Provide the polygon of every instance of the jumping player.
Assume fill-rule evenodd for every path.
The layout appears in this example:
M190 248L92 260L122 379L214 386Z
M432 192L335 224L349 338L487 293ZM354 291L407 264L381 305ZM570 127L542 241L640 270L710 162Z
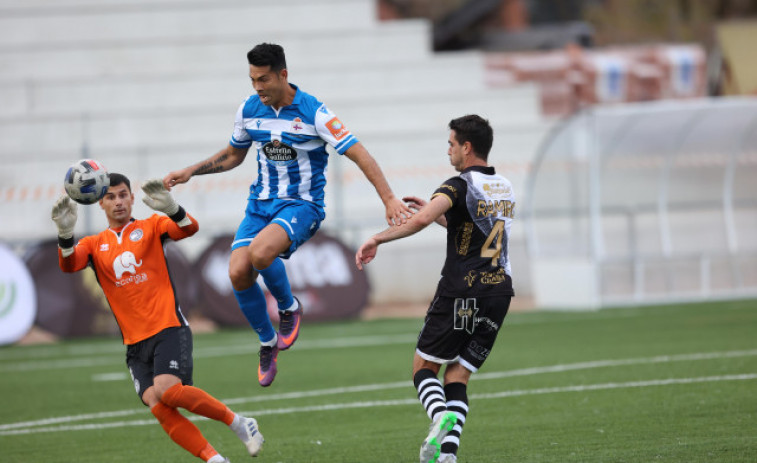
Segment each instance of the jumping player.
M374 259L380 244L412 235L435 221L447 228L447 252L441 278L418 339L413 362L413 381L420 400L431 420L430 430L420 449L420 462L455 462L461 434L468 414L467 385L471 374L480 368L490 353L509 307L513 291L508 250L508 243L515 202L511 182L497 173L487 162L493 139L493 132L488 122L475 114L451 120L448 153L451 164L460 175L446 180L434 193L428 203L416 197L404 198L416 212L406 223L392 227L366 240L356 253L356 264L359 269ZM437 376L444 363L444 387Z
M148 407L172 440L192 454L209 463L228 462L207 441L196 426L178 411L179 407L228 425L245 444L250 455L257 456L263 442L256 420L239 415L201 389L192 386L192 333L181 311L167 265L163 247L164 240L179 240L197 233L198 223L178 205L159 179L146 181L141 188L147 196L142 199L148 206L167 215L155 214L144 220L136 220L131 216L134 198L128 177L111 172L109 189L99 203L107 218L110 227L99 234L84 237L74 246L73 232L77 218L77 205L66 195L56 201L51 216L58 229L59 265L64 272L77 272L91 265L118 323L126 348L126 361L138 395Z
M298 337L303 310L298 300L293 298L282 258L287 258L300 246L314 235L325 217L324 191L328 158L327 144L356 163L368 180L372 183L386 208L386 218L389 224L402 222L411 212L407 205L395 197L380 168L372 156L326 105L288 82L288 72L283 47L263 42L248 52L249 74L255 92L238 107L233 134L228 146L206 160L166 175L163 180L166 189L188 181L192 176L225 172L242 164L252 146L256 152L257 180L251 185L246 213L233 241L229 269L230 279L240 308L260 339L258 378L261 386L269 386L276 376L278 351L290 348ZM277 335L268 315L265 297L257 281L258 274L262 275L264 282L278 302L280 323Z

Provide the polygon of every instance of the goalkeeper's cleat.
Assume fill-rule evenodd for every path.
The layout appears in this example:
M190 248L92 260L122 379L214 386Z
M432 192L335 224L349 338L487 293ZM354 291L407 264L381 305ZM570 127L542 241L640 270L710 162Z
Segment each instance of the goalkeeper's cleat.
M270 385L273 381L277 372L277 360L278 348L276 345L272 346L267 346L263 345L260 349L259 354L259 359L258 378L261 386L266 387Z
M457 459L455 454L446 453L442 453L439 457L437 461L437 463L457 463Z
M441 445L444 438L453 428L457 421L456 413L447 411L448 412L441 413L431 425L429 433L422 445L420 451L420 463L437 463L441 453Z
M253 418L241 417L243 421L242 425L246 434L243 440L247 448L248 453L253 457L257 456L261 449L264 442L264 438L260 432L257 421Z
M291 347L298 337L300 329L300 324L303 312L302 305L297 297L293 298L297 301L298 305L297 309L292 311L279 311L279 315L280 319L277 346L279 350L285 350Z

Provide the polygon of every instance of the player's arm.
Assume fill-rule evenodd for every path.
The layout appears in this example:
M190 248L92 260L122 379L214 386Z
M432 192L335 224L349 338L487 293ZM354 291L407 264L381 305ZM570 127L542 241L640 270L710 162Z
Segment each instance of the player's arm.
M423 229L434 222L448 210L452 207L452 203L446 195L440 194L434 196L429 202L402 224L393 226L375 235L364 242L358 250L356 254L356 264L358 269L362 270L363 264L367 264L375 258L378 246L384 243L406 237L414 234Z
M75 272L81 270L86 267L89 261L89 252L86 251L85 246L75 246L75 242L73 236L73 232L77 219L77 205L66 195L62 195L55 203L52 210L51 217L58 230L58 247L59 265L62 271L67 272Z
M212 156L200 162L177 171L172 171L163 178L163 184L167 190L176 185L188 182L191 177L197 175L203 175L224 172L233 169L243 162L248 152L249 147L243 148L237 148L230 144Z
M345 153L348 158L357 164L365 176L375 188L386 208L386 218L389 225L397 225L405 222L412 214L410 208L394 195L385 177L378 164L362 144L359 142L351 146Z
M167 222L170 226L164 231L174 240L179 240L195 234L199 228L198 222L181 207L175 200L171 194L165 187L163 181L159 179L151 179L144 182L141 188L146 195L142 199L146 205L154 210L165 213L173 222Z
M407 204L414 212L418 212L419 210L427 204L427 201L415 196L407 196L402 198ZM435 222L443 227L447 228L447 223L446 216L443 214L437 218Z

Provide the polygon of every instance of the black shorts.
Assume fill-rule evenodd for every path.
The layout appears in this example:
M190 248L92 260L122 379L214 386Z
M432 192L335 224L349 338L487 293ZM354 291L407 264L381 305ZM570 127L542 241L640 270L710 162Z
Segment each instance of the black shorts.
M192 385L193 360L192 355L193 344L191 329L187 326L167 328L153 336L137 343L127 346L126 357L126 363L129 369L137 393L141 399L145 390L152 386L154 377L163 374L169 374L179 377L184 385Z
M472 372L478 371L490 353L510 305L511 295L482 298L468 298L436 297L432 302L427 312L424 325L418 337L416 352L420 357L428 361L441 364L458 362Z

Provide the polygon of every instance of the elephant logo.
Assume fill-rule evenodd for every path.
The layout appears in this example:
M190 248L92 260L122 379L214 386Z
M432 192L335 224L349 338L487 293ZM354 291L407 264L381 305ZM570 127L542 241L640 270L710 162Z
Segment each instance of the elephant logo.
M113 263L113 266L117 281L119 279L120 279L125 272L128 272L132 274L136 274L136 268L142 266L142 261L137 262L134 254L130 251L126 251L116 258Z

